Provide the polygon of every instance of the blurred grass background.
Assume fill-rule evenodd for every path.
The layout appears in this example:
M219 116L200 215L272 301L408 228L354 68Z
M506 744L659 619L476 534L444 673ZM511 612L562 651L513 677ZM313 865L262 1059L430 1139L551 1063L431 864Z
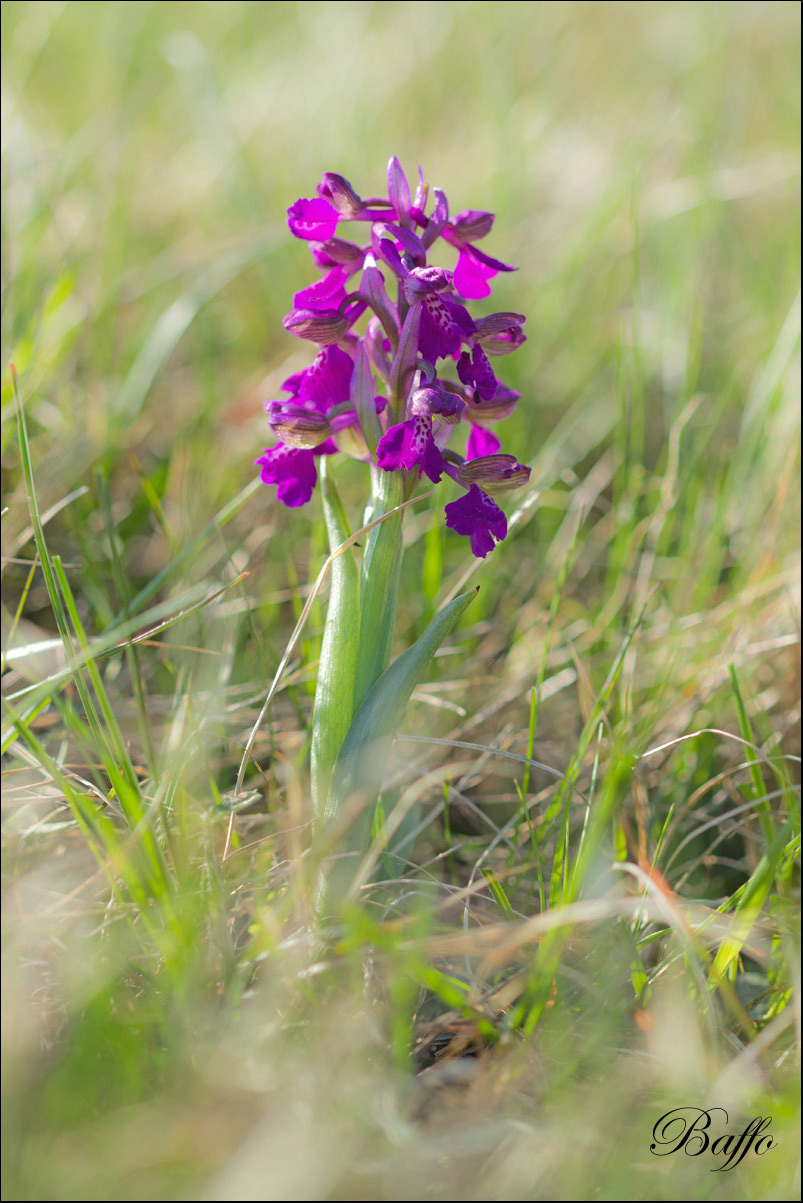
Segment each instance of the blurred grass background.
M527 753L536 688L535 757L615 801L613 859L637 861L641 843L680 899L730 910L768 851L761 809L784 831L799 730L799 5L788 3L88 3L3 4L3 562L4 690L44 751L5 744L4 1198L291 1198L795 1197L797 1009L795 843L776 853L759 935L732 982L763 1044L683 979L696 955L673 945L662 926L637 930L650 996L632 975L630 937L610 918L563 947L557 997L534 1032L428 1086L401 1068L419 989L455 963L356 916L334 961L298 937L304 886L287 867L304 859L306 731L323 610L320 604L257 747L257 813L235 820L235 856L221 860L229 817L218 800L233 784L243 745L325 552L317 502L291 514L251 480L268 432L260 404L309 356L280 326L293 292L313 279L305 249L288 236L284 209L334 169L366 196L381 191L390 153L446 190L453 208L492 208L499 217L485 248L521 269L496 281L493 308L526 312L528 341L501 373L523 396L503 446L533 467L532 493L508 539L472 577L482 591L408 720L407 730ZM71 692L22 694L66 663L31 535L30 499L21 468L9 362L19 374L37 494L51 553L61 555L83 625L94 638L140 616L139 632L227 585L226 592L130 653L97 661L149 807L160 812L182 898L171 922L111 899L64 804L55 764L114 804L98 754L78 736ZM421 812L441 806L410 858L456 889L484 864L507 884L478 898L472 924L541 911L559 837L522 821L496 839L524 798L554 799L550 777L464 750L406 744L393 766L398 789L443 769ZM651 1127L663 1109L713 1102L773 1116L781 1147L725 1176L702 1161L650 1158ZM399 632L401 648L470 565L463 541L444 532L434 504L409 518ZM644 604L601 724L595 702ZM576 850L585 812L578 797L567 811L568 846ZM356 514L363 484L356 464L340 480ZM615 875L597 865L585 895L603 899ZM751 770L739 734L760 746L766 770ZM632 760L677 738L684 742L642 760L630 787Z

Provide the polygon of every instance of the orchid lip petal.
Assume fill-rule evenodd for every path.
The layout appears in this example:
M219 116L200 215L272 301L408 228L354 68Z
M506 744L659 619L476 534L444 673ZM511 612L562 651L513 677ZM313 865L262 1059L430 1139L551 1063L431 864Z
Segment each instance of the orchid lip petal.
M305 504L309 501L317 481L317 473L313 451L292 448L280 442L276 447L267 450L254 462L261 467L260 477L263 483L269 485L277 485L277 499L290 508L295 508Z
M288 226L295 236L305 240L322 241L334 236L338 222L341 216L331 204L321 197L311 199L301 198L288 208L287 213Z
M442 456L433 439L431 419L422 414L391 427L381 439L377 448L377 464L385 471L396 471L402 468L411 471L418 469L419 477L425 473L434 484L440 480L444 467Z
M485 558L494 547L494 540L501 541L507 536L507 520L503 512L492 499L475 484L471 484L467 493L457 500L445 506L447 526L459 534L469 536L472 553L479 558Z

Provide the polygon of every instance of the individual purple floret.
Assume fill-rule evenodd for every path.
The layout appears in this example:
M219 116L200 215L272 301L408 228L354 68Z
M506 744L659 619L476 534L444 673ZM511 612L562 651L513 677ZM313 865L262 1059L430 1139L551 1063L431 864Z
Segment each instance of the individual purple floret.
M275 447L268 449L254 462L261 467L260 478L265 485L277 484L277 499L290 508L306 504L310 499L317 481L316 456L335 452L337 448L330 439L320 446L309 450L295 448L280 442Z
M395 471L402 468L412 471L417 470L419 478L425 473L434 483L440 481L443 470L442 454L434 442L432 419L421 414L409 420L391 427L380 440L377 449L377 463L384 471Z
M507 521L504 513L492 499L476 485L472 484L462 498L448 504L445 508L447 526L459 534L469 536L471 548L474 555L483 559L494 548L494 539L501 542L507 534Z
M320 277L296 293L284 329L320 348L311 365L283 382L287 398L266 403L270 427L280 441L257 459L263 482L277 487L277 498L291 508L308 502L317 481L317 457L341 451L374 465L380 472L405 472L405 494L410 496L423 475L435 484L446 474L466 491L444 508L447 526L468 538L474 555L484 558L507 533L507 518L491 496L526 484L530 469L500 450L500 440L486 426L512 414L520 395L498 380L489 358L510 354L525 342L523 314L506 312L473 317L463 302L488 297L495 275L516 270L475 246L492 231L494 214L467 208L450 220L449 202L441 189L429 187L421 170L414 195L396 157L388 163L387 196L362 197L344 176L326 171L312 199L300 198L286 211L290 232L307 243ZM430 253L440 240L457 252L452 269L430 262ZM462 421L470 425L463 455L446 446ZM345 224L362 223L363 238L344 239ZM372 400L371 371L380 382L381 392ZM367 310L369 317L363 334L353 329Z

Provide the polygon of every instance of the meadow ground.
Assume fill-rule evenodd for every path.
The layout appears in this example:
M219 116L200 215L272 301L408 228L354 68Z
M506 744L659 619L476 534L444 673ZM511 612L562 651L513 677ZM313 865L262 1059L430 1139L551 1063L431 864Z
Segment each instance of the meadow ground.
M3 1198L12 1199L792 1198L799 1196L799 5L788 3L94 3L3 3ZM310 357L281 327L292 293L311 280L306 251L289 237L283 211L330 169L378 192L390 153L443 187L455 208L490 208L499 216L486 248L521 270L495 280L495 307L526 313L528 342L504 367L522 397L504 443L533 469L506 541L480 563L439 520L448 485L408 514L397 649L407 646L465 574L482 589L414 698L389 764L384 803L415 798L421 821L405 852L336 923L317 925L310 908L308 730L326 596L318 598L253 749L246 807L232 811L231 795L245 744L326 551L318 500L292 513L254 480L253 459L269 441L261 402ZM770 1116L775 1146L721 1173L724 1156L652 1153L658 1119L675 1107L711 1108L715 1135ZM352 516L361 511L362 468L346 463L337 480Z

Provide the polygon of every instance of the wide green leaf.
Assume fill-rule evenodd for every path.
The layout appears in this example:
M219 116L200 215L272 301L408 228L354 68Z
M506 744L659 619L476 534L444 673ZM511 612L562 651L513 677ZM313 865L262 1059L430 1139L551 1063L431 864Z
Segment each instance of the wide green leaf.
M376 806L391 746L411 695L444 639L453 629L478 590L474 589L453 599L437 613L417 642L395 660L376 682L360 706L347 732L334 768L330 792L325 809L326 826L324 835L331 848L342 854L364 853L370 843ZM330 865L326 893L326 906L330 905L347 890L357 865L356 857L346 855Z

